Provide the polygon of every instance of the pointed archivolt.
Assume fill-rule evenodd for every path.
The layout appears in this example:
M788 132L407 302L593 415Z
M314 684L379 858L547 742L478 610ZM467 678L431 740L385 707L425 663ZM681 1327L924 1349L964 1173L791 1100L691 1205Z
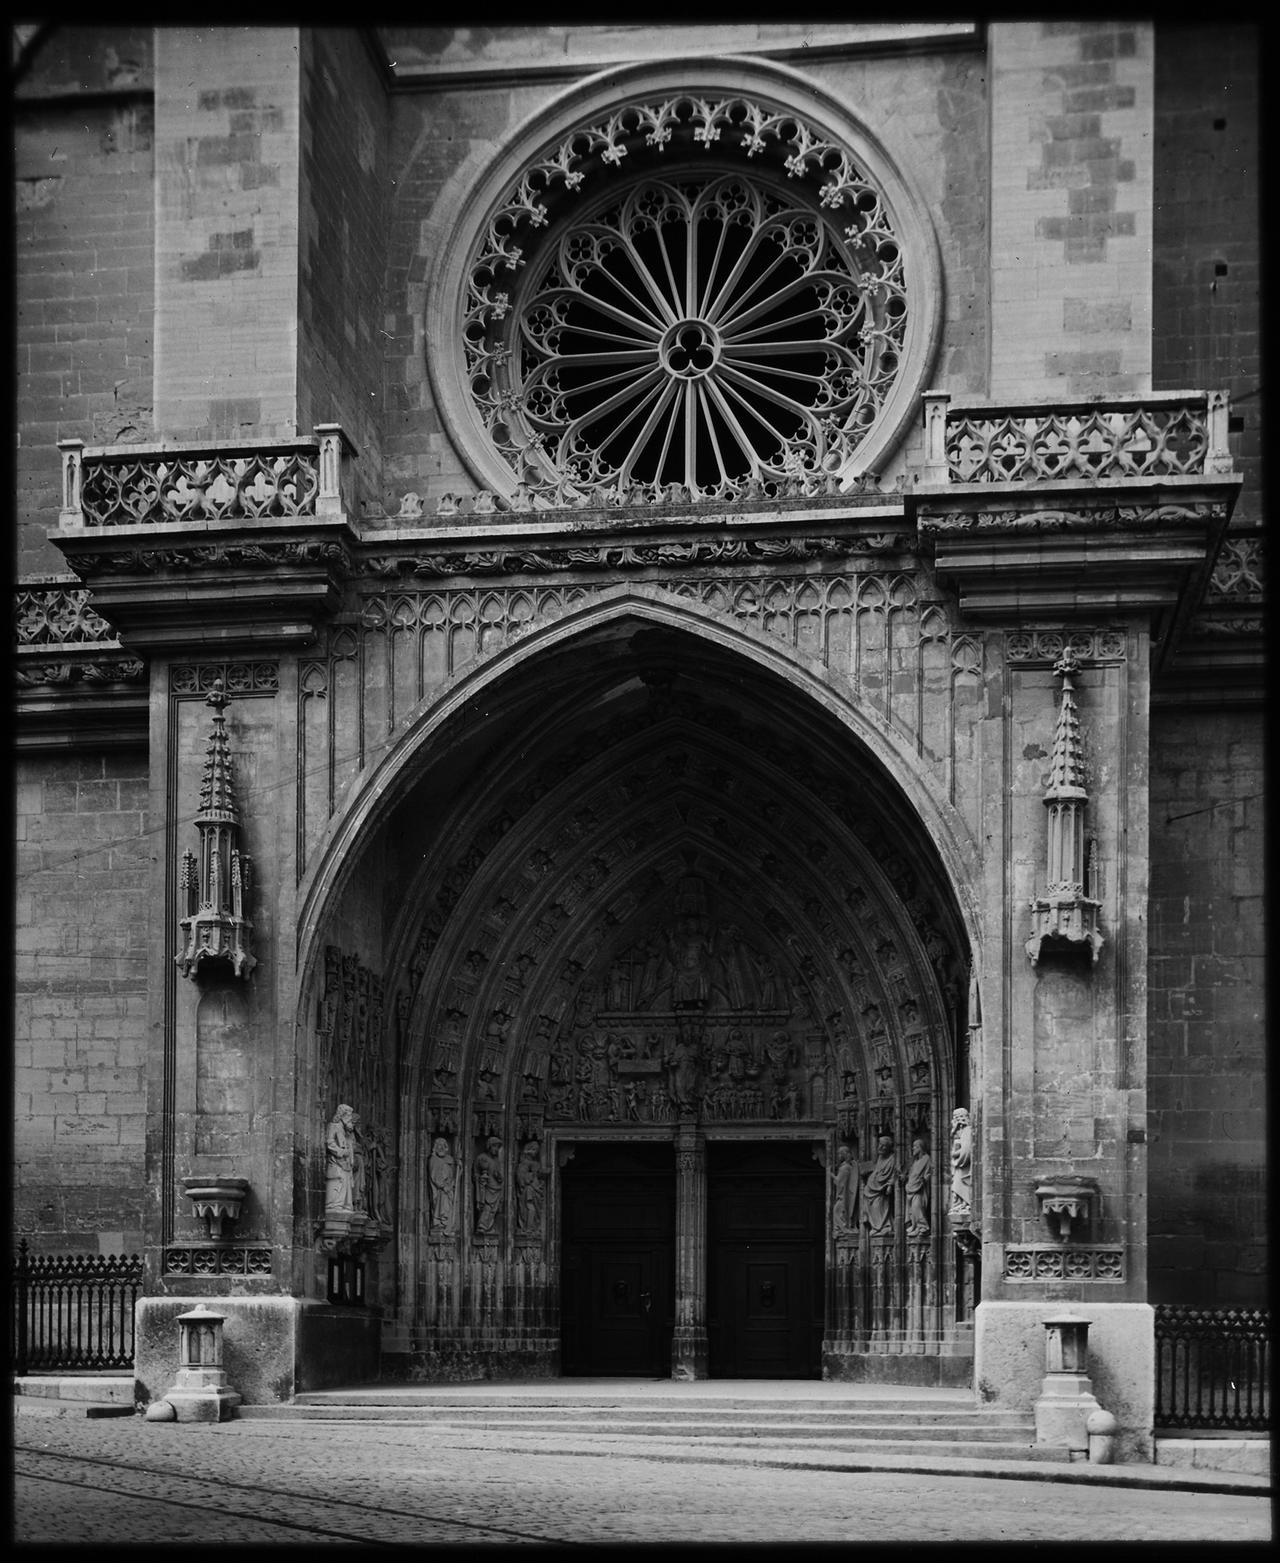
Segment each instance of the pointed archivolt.
M183 855L179 889L187 910L180 921L184 949L175 959L184 975L195 980L207 966L227 968L238 978L247 978L257 961L252 952L252 923L243 915L251 887L250 858L239 849L239 820L224 712L228 697L219 678L205 701L214 711L207 747L196 826L199 836L199 856L188 848Z

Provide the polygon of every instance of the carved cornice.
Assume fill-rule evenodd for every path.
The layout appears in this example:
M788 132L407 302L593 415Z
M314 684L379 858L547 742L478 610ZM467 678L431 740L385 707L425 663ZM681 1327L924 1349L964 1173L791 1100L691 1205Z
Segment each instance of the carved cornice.
M76 581L36 580L22 583L16 594L16 649L14 663L16 701L15 746L23 750L65 750L92 744L95 748L133 746L146 742L148 714L147 663L122 647L111 627L90 602L91 593Z
M939 534L995 532L1012 534L1074 532L1113 532L1201 526L1226 519L1227 509L1220 501L1185 504L1082 505L1072 509L1028 509L1019 505L996 510L957 510L921 514L918 527L922 536Z
M353 535L345 519L302 518L294 522L250 525L238 521L66 530L52 535L76 573L91 586L94 610L114 626L129 649L207 649L210 643L268 645L307 644L341 603L343 582L351 576Z
M36 657L19 657L15 673L15 680L20 689L60 688L72 685L88 685L96 688L116 684L140 684L145 682L147 669L143 661L121 653L113 657L96 656L88 659L74 659L70 655L60 658L50 658L46 651Z
M617 570L735 564L752 565L834 560L901 552L908 539L903 534L885 531L857 536L798 536L751 539L709 538L647 542L636 540L581 544L553 544L544 549L476 550L422 554L374 554L361 559L358 573L378 577L546 574L575 570Z
M69 550L64 539L59 540L82 576L138 574L153 575L168 571L203 571L212 568L244 567L273 569L312 564L332 564L349 573L351 569L351 553L342 543L307 539L252 542L237 540L212 544L202 539L185 545L171 528L166 538L171 546L160 548L143 546L102 551L100 545L106 533L94 533L91 541L99 546L99 551Z
M924 550L931 551L939 579L957 588L962 612L976 619L1015 626L1041 616L1073 620L1119 612L1149 615L1157 668L1167 665L1189 615L1202 598L1240 486L1239 477L1217 472L1152 478L1127 477L1101 482L986 483L966 489L960 484L923 486L907 499Z

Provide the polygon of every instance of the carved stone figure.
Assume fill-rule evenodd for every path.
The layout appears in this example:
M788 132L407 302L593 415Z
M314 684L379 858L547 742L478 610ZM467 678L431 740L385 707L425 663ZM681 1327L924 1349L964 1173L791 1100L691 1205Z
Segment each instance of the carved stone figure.
M428 1176L430 1207L430 1228L433 1233L448 1234L454 1231L456 1200L456 1164L448 1142L443 1136L436 1136L428 1163Z
M730 1079L736 1083L742 1082L746 1077L751 1061L749 1044L740 1029L734 1028L729 1033L725 1043L726 1070Z
M969 1111L958 1107L952 1114L951 1127L951 1191L949 1217L953 1224L967 1226L971 1220L972 1208L972 1135Z
M681 1037L674 1045L669 1055L670 1079L670 1096L681 1111L692 1111L697 1104L697 1096L700 1068L700 1052L696 1041Z
M340 1104L326 1128L325 1147L326 1168L325 1173L325 1212L349 1212L353 1210L354 1116L352 1108L346 1104Z
M526 1235L540 1235L545 1194L544 1179L540 1156L540 1147L537 1141L530 1141L524 1147L515 1169L516 1199L516 1225L518 1233Z
M833 1212L833 1229L836 1235L852 1235L856 1230L859 1183L857 1166L853 1159L851 1147L842 1144L838 1153L838 1165L832 1176L834 1187Z
M351 1151L351 1204L354 1211L367 1213L368 1205L368 1149L365 1132L359 1114L352 1111L350 1129Z
M708 967L712 952L712 945L700 918L696 916L685 916L679 919L678 931L671 936L671 957L674 970L672 989L673 1007L706 1005L709 994Z
M487 1149L476 1156L473 1171L476 1201L475 1226L476 1233L491 1234L497 1231L497 1219L501 1208L503 1195L503 1173L500 1140L492 1136L487 1142Z
M881 1136L877 1142L877 1157L865 1181L863 1188L864 1221L873 1236L888 1234L892 1229L895 1184L900 1181L901 1175L892 1140L889 1136Z
M386 1146L386 1135L382 1130L374 1129L368 1134L367 1189L367 1213L385 1227L391 1226L389 1212L389 1159Z
M927 1235L930 1229L930 1183L932 1172L932 1159L922 1138L918 1137L912 1140L912 1160L908 1169L905 1185L906 1208L906 1231L908 1236L918 1237Z

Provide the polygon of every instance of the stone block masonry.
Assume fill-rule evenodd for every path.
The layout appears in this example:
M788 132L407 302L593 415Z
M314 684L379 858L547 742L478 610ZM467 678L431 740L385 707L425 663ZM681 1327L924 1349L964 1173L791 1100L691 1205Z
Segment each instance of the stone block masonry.
M1263 858L1263 721L1253 713L1223 711L1211 716L1162 714L1153 723L1152 749L1149 1124L1150 1293L1152 1301L1219 1306L1260 1306L1266 1303L1265 1017L1261 1005L1265 935L1261 878Z
M18 535L16 566L19 576L65 572L65 564L46 536L61 503L59 439L79 438L90 444L145 439L152 437L153 184L152 111L148 97L128 83L104 83L98 95L71 105L53 94L61 82L62 61L40 59L25 83L14 113L15 216L14 221L15 294L14 337L18 419L15 473ZM132 58L139 40L122 41L123 28L86 29L94 58Z
M14 965L14 1182L20 1229L35 1251L135 1252L141 1247L145 1114L147 806L146 757L121 751L108 756L43 757L38 768L17 775L16 909L18 928Z
M1261 304L1259 170L1258 27L1250 25L1160 25L1155 32L1155 210L1153 235L1154 389L1219 385L1228 391L1231 401L1230 453L1246 481L1233 516L1233 527L1255 526L1262 521Z
M298 336L298 419L301 430L323 422L340 422L360 452L359 480L374 493L379 487L384 415L384 347L391 335L385 328L384 298L387 264L387 99L359 35L352 29L308 29L303 32L302 117L307 129L300 146L300 290Z
M992 116L991 223L992 258L990 395L998 400L1111 395L1148 390L1151 370L1150 250L1152 171L1151 27L1146 23L1012 22L993 25L990 37Z
M200 28L157 28L155 300L155 400L157 428L168 438L294 437L297 430L298 184L299 51L297 29L254 27Z

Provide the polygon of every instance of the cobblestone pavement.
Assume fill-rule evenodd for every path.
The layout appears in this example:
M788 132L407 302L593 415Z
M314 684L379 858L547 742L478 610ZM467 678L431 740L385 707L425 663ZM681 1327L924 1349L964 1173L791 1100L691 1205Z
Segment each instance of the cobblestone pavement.
M14 1419L14 1542L59 1544L330 1543L341 1544L474 1543L820 1543L886 1541L1159 1541L1266 1542L1272 1535L1270 1497L1101 1487L988 1477L784 1469L700 1460L692 1448L648 1459L628 1453L541 1453L492 1447L421 1424L233 1421L213 1426L26 1416Z

